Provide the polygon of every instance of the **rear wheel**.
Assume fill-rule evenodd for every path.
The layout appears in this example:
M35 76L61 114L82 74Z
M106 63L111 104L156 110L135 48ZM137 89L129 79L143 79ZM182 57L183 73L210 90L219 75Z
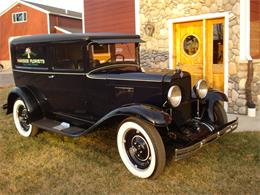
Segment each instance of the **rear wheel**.
M28 122L29 117L28 116L28 110L25 105L22 99L17 99L14 104L13 107L13 117L16 128L20 135L24 136L25 137L33 136L37 134L38 132L38 128L34 126Z
M228 122L227 115L222 104L220 103L222 102L216 102L214 106L214 120L216 125L218 126L222 126Z
M119 128L117 138L117 144L120 156L127 169L134 175L141 178L156 178L163 171L166 161L166 157L164 145L160 135L155 127L148 123L142 120L135 118L130 117L122 122Z

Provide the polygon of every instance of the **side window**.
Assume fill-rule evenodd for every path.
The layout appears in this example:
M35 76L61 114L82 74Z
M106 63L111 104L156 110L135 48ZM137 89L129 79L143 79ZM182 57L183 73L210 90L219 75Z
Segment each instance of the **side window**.
M52 68L53 70L62 71L82 71L84 70L83 55L83 44L79 43L64 43L62 44L55 44L53 48Z
M15 54L13 60L14 58L14 64L15 68L20 69L29 69L44 70L48 70L48 66L46 61L47 55L47 47L43 45L38 45L21 45L15 46Z

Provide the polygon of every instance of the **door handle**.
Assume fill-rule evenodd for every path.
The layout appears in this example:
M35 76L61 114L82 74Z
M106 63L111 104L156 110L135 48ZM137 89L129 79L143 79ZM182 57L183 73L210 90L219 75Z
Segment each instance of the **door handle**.
M134 92L134 88L128 87L115 87L115 89L119 91L133 93Z
M48 78L50 79L52 79L56 76L52 75L49 75Z

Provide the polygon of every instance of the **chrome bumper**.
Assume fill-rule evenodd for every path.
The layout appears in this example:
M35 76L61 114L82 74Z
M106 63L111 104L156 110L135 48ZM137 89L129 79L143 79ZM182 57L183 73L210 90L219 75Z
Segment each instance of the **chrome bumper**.
M237 119L230 122L225 125L222 130L219 131L211 135L210 135L202 140L190 146L182 148L175 148L174 160L176 161L179 160L190 157L192 155L200 149L210 143L215 141L221 137L235 130L238 126L238 117Z

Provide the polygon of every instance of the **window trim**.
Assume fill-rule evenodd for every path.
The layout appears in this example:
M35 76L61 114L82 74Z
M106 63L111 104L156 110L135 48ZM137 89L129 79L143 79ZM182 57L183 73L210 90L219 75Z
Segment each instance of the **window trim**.
M15 23L13 24L18 23L23 23L28 21L28 16L27 11L22 11L24 12L18 12L12 13L12 23ZM24 15L26 15L26 20L20 21L16 21L14 20L14 16L18 14L22 14L21 13L25 14L23 15L23 19L24 19Z

